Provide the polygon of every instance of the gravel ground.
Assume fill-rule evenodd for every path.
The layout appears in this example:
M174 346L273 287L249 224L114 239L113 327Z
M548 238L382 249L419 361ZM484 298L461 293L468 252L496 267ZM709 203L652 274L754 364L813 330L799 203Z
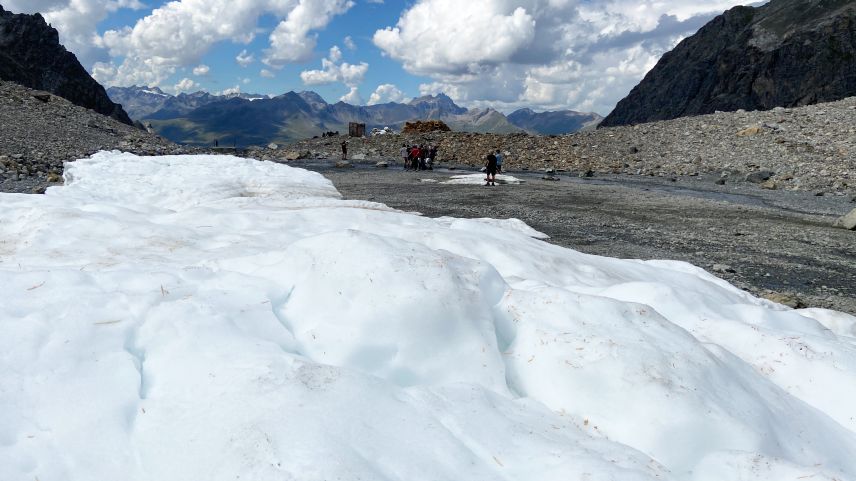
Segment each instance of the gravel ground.
M522 185L476 186L420 182L420 178L442 181L463 171L404 172L401 168L377 169L370 163L357 164L355 168L338 169L324 161L297 161L290 164L321 172L333 182L345 198L378 201L393 207L430 216L518 218L551 237L550 242L592 254L623 258L682 260L703 267L739 287L757 295L793 305L828 308L856 314L856 232L830 227L836 218L856 207L854 197L837 195L816 196L809 192L768 190L743 182L715 185L715 177L679 177L675 180L623 175L605 175L584 179L562 175L559 181L547 181L530 172L511 172L526 182Z

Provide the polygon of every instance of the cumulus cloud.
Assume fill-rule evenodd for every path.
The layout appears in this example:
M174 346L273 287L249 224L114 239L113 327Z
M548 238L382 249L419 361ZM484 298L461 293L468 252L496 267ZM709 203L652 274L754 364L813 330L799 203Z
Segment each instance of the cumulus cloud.
M198 87L198 84L190 78L184 78L180 81L175 85L174 85L173 89L177 94L183 92L187 92L192 90Z
M371 95L366 105L372 105L391 102L403 102L406 98L405 94L394 85L392 84L382 84L377 87L375 91Z
M357 47L351 36L346 36L343 41L343 43L347 49L352 50L350 51L356 50Z
M196 76L203 76L207 75L210 71L210 70L209 66L202 64L199 65L193 69L193 75Z
M281 21L270 35L270 48L265 52L264 63L275 68L279 68L288 63L310 59L317 42L317 35L310 34L310 31L320 29L327 25L334 16L344 13L350 9L355 3L351 0L300 0L289 12L285 20ZM270 0L275 2L284 0Z
M474 0L466 3L453 0L419 0L403 12L396 25L375 31L373 42L388 56L400 62L408 72L433 79L419 87L422 93L445 92L458 102L477 107L489 106L506 110L524 106L548 109L592 110L605 114L653 67L659 57L714 16L731 7L746 2L739 0L714 0L703 2L684 0L665 2L654 0L606 0L595 2L584 0Z
M338 46L334 46L330 50L327 58L322 59L322 68L319 70L308 70L300 73L301 79L305 85L325 85L339 82L344 84L349 87L356 87L362 82L369 67L368 63L352 64L342 61L342 52Z
M257 24L261 16L270 15L281 21L268 37L270 48L264 52L262 60L269 65L281 67L289 62L303 60L309 57L316 44L316 31L327 25L332 18L345 12L354 5L350 0L212 0L173 0L154 10L131 26L107 31L93 42L109 51L110 57L123 59L121 63L104 63L98 67L102 74L102 81L110 85L127 85L133 83L159 84L174 74L178 69L196 65L215 43L224 42L249 44L259 32ZM239 56L247 61L255 56L251 51ZM102 73L112 69L113 74L109 79ZM72 0L76 2L96 0ZM125 2L133 0L115 0Z
M254 55L250 53L245 49L236 56L235 61L242 67L246 67L251 64L255 61Z
M351 87L348 93L340 98L340 101L354 105L362 105L363 101L358 91L358 87L353 86L355 87Z
M261 69L260 73L259 75L264 78L274 78L275 74L271 71L267 69Z
M232 95L236 95L241 93L241 87L238 85L233 86L235 87L228 88L216 93L216 95L225 96Z

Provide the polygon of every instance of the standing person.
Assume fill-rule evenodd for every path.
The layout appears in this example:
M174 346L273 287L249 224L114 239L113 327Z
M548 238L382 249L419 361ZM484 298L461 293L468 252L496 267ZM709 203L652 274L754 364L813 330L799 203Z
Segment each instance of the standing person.
M414 145L411 151L411 166L414 171L418 170L419 164L419 157L421 153L419 147L416 145Z
M495 186L495 178L497 170L497 158L493 153L489 153L486 158L486 182L485 186Z
M422 145L420 146L419 169L422 170L427 170L427 166L426 161L428 154L428 148L425 147L427 146Z
M436 145L432 145L429 149L428 160L429 158L428 164L428 168L429 170L433 170L433 166L437 153L437 147Z
M342 141L341 144L342 156L342 160L347 160L347 141Z
M500 150L496 150L495 154L497 167L497 173L500 174L502 173L503 157L503 156Z
M403 158L404 165L404 169L407 170L408 168L408 152L409 150L406 144L402 144L402 146L400 150L400 157Z

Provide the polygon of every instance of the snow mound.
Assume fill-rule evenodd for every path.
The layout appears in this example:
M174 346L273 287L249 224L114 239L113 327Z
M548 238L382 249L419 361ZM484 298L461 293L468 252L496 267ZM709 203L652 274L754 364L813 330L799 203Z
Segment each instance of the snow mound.
M172 481L193 479L378 480L715 480L856 479L856 340L852 316L823 310L792 310L753 297L697 267L678 262L621 260L587 255L536 240L544 236L518 220L423 218L371 202L345 201L321 175L286 166L225 156L140 157L118 153L101 153L67 166L65 187L52 187L45 196L1 194L0 227L0 479Z

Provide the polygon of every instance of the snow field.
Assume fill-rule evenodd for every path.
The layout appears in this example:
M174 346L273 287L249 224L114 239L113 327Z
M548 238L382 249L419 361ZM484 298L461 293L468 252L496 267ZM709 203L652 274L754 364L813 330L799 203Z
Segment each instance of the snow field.
M425 218L369 202L341 200L331 183L319 175L286 166L224 156L146 157L104 152L66 167L67 186L49 189L46 196L2 194L0 202L0 479L79 480L295 479L462 480L719 480L856 479L856 317L819 309L792 310L753 297L698 268L679 262L619 260L586 255L535 239L546 237L517 220Z

